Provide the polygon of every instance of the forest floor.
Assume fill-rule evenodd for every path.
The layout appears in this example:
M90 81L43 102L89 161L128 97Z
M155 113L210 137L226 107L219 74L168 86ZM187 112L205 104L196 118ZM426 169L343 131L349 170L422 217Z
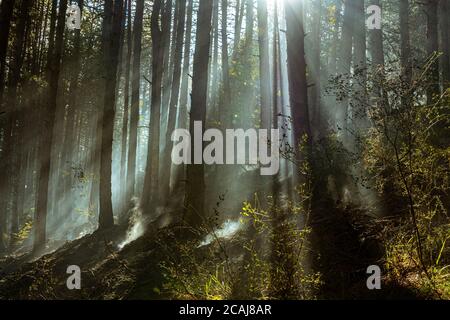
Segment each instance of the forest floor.
M109 230L97 232L66 244L53 252L36 259L30 254L0 259L0 299L148 299L176 299L169 291L165 290L165 279L162 264L171 256L178 256L180 248L178 239L183 236L182 228L172 227L156 230L151 228L140 238L119 250L119 244L124 239L125 228L117 226ZM365 287L365 265L377 257L366 254L377 251L361 245L358 239L359 235L350 223L342 223L345 216L342 211L332 219L316 217L315 223L320 223L322 236L317 237L313 236L313 241L322 252L320 263L316 267L322 271L324 284L318 297L332 299L419 299L423 298L410 288L396 283L387 283L381 292L372 292L362 288L362 283ZM66 281L69 276L66 272L69 265L78 265L82 272L82 290L67 290ZM242 244L231 241L224 241L227 251L234 255L239 255L239 248ZM199 259L206 253L207 247L199 247L194 250ZM331 227L339 222L343 227L338 230ZM328 261L326 256L333 257L333 261ZM231 257L226 257L233 261L239 261ZM349 243L356 244L349 247Z

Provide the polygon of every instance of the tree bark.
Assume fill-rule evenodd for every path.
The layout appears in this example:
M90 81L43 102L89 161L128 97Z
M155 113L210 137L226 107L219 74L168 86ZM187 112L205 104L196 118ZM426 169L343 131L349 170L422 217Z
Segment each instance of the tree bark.
M135 182L136 172L137 146L138 134L138 128L140 104L140 83L141 75L140 71L141 65L142 38L143 22L144 0L138 0L136 3L136 10L133 29L133 60L132 67L131 90L130 128L128 156L127 173L127 201L130 201L133 196L135 196L136 180Z
M127 0L127 28L126 32L127 36L127 51L125 64L126 64L125 68L124 99L124 103L122 124L121 147L121 179L120 177L121 185L121 189L123 204L125 206L127 205L128 197L128 192L129 188L127 176L127 151L128 129L129 114L130 84L131 63L132 53L132 45L131 8L131 0Z
M439 51L438 28L438 4L439 0L428 0L426 5L427 19L427 50L429 57L433 56L435 54ZM435 61L430 69L429 85L427 91L427 102L430 106L436 97L440 93L439 74L439 62Z
M104 80L104 101L102 117L102 131L100 161L100 188L99 229L106 229L114 226L114 220L112 204L111 175L112 177L112 155L113 133L115 114L117 76L120 45L120 36L123 14L123 0L115 0L114 2L110 1L105 1L105 15L103 23L103 43L102 48Z
M9 37L11 17L12 17L15 0L3 0L0 7L0 112L2 104L4 88L4 83L6 67L6 56Z
M311 131L309 118L307 82L305 52L304 40L305 36L303 16L303 4L300 2L285 2L286 27L287 47L287 52L289 72L289 82L290 104L293 121L293 127L295 155L298 162L301 162L303 157L300 154L300 147L306 139L307 143L310 144L311 135Z
M147 162L144 183L142 205L145 214L150 215L155 208L159 194L158 190L159 176L160 137L161 106L162 92L162 86L164 59L163 31L160 27L160 17L163 5L161 0L154 0L153 9L151 20L152 52L152 82L151 105L150 128L150 134L148 142L148 147Z
M172 171L171 158L171 154L173 147L173 143L171 140L171 135L175 129L178 106L178 102L180 94L181 66L183 54L183 46L186 11L186 0L178 0L177 25L175 51L172 84L172 89L169 107L168 124L165 139L166 142L163 154L163 162L164 166L162 170L162 174L161 199L167 200L170 194L170 183Z
M269 51L268 22L267 1L265 0L258 0L258 29L259 51L259 67L260 75L261 109L261 129L267 129L271 128L271 108L270 104L271 98L270 72Z
M189 0L189 3L187 9L186 25L185 32L186 34L185 39L182 75L180 93L180 101L178 119L178 128L187 129L188 113L189 80L190 65L191 47L192 30L193 10L193 0ZM183 165L176 167L175 179L173 191L176 192L179 190L185 180L186 167Z
M211 0L200 0L197 21L196 45L194 59L193 80L190 128L191 137L194 137L194 122L201 121L203 126L202 131L203 133L206 117L208 81L209 50L211 41L211 24L213 4ZM192 152L191 164L187 166L187 183L186 204L187 208L184 220L190 226L196 227L200 225L205 217L204 207L205 203L205 195L204 164L194 164L194 152Z
M442 75L443 85L444 90L450 87L450 57L449 26L450 2L447 0L441 0L440 19L441 41L441 50L443 54L441 60Z
M48 204L48 199L50 171L53 139L53 132L55 121L57 102L58 86L63 46L65 22L65 16L67 5L67 0L61 0L58 14L56 30L56 38L54 44L54 52L50 51L53 47L51 39L49 43L48 78L48 95L44 109L43 121L41 129L41 138L39 150L40 164L37 197L37 202L34 226L34 251L38 252L45 247L46 239L46 227ZM55 6L51 9L56 11ZM50 25L54 25L53 21ZM52 36L50 31L50 38Z

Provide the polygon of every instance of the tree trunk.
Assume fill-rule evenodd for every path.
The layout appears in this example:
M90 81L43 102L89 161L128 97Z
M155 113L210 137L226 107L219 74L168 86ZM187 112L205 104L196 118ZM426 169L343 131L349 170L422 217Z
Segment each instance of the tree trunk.
M400 31L401 51L400 55L402 71L402 81L404 85L404 92L408 91L412 80L412 69L411 52L410 29L410 24L409 13L410 9L409 0L400 0L399 3L400 27ZM408 97L402 97L402 104L404 108L407 108L409 104L409 100Z
M67 125L65 137L63 145L62 160L62 166L66 166L66 171L70 172L71 168L70 160L72 159L76 134L75 133L75 123L76 113L79 113L78 106L79 83L81 72L81 30L75 30L73 55L71 59L72 68L69 90L69 97L67 116ZM72 185L72 175L67 175L60 181L63 181L62 191L64 195L70 192ZM81 11L84 6L84 0L80 0L78 3ZM66 203L62 202L63 208Z
M178 128L185 129L187 128L188 112L189 81L191 46L192 31L193 9L193 0L189 0L188 8L187 9L185 45L184 46L183 68L182 75L180 93L180 102L178 118ZM174 192L178 191L182 185L185 180L185 165L180 165L175 168L176 172L175 174L174 189L173 187Z
M355 0L346 0L345 3L342 35L340 51L340 59L338 70L339 75L347 79L349 78L351 70L353 41L353 34L354 28L353 28L355 9ZM336 112L337 114L337 129L341 132L344 137L347 136L347 131L349 100L347 93L343 93L344 97L342 101L337 105L338 109Z
M443 85L444 90L450 87L450 54L449 31L450 33L449 26L450 2L446 0L441 0L440 18L441 40L441 50L443 54L441 62Z
M238 48L240 44L241 34L242 24L243 22L244 12L246 1L247 0L237 0L236 4L235 19L234 41L233 54L233 56L236 55Z
M427 37L428 41L427 46L427 50L429 57L433 56L435 54L439 51L438 30L438 4L439 0L428 0L426 9L427 15ZM427 91L427 103L431 105L433 102L435 97L440 94L439 75L439 65L438 61L435 61L430 69L429 85Z
M172 89L169 107L168 124L165 140L166 142L163 154L163 162L164 166L162 172L161 199L168 200L170 194L171 166L171 154L173 147L173 143L171 140L171 135L175 129L178 106L178 102L180 93L181 66L183 54L183 46L186 11L186 0L176 0L178 1L177 24L175 51L172 84Z
M120 50L120 36L123 14L123 0L115 0L113 4L112 1L105 1L105 15L103 23L103 44L102 49L103 53L104 91L104 102L102 118L102 134L100 160L100 194L99 225L99 229L106 229L114 225L114 219L112 205L111 174L112 176L112 155L113 133L115 114L116 90L119 52Z
M26 27L29 22L30 18L29 12L32 4L32 0L23 0L20 7L21 15L16 27L13 48L13 52L10 64L10 70L8 79L7 102L8 107L12 110L6 117L7 121L12 123L8 124L12 130L10 134L5 137L5 144L7 149L13 149L13 154L15 158L12 157L4 159L4 164L6 167L4 179L8 181L13 190L13 205L11 215L11 234L17 233L19 228L18 219L19 221L17 202L17 195L19 188L19 178L21 174L20 169L20 162L22 158L23 145L21 140L23 125L23 114L24 110L19 110L18 96L18 88L21 81L21 74L24 58L24 54L23 50L26 45ZM14 237L11 237L11 241L10 245L14 246Z
M0 112L2 104L4 88L4 83L6 67L6 56L9 37L11 17L12 17L15 0L2 0L0 8Z
M124 99L124 103L122 124L121 147L121 175L120 179L121 183L121 189L123 204L125 206L127 205L128 197L128 192L129 188L127 176L127 146L128 132L129 110L130 86L131 61L132 55L132 47L131 16L131 0L127 0L127 32L126 30L127 38L127 52L125 64L126 64L125 68Z
M152 83L151 104L150 127L150 135L148 141L147 163L146 168L144 182L142 205L145 214L150 215L153 210L158 199L159 194L158 190L159 172L160 140L160 131L162 88L162 84L164 60L164 55L163 32L160 27L160 16L162 9L162 0L154 0L153 9L151 20L152 52Z
M221 57L222 69L222 73L223 91L222 96L221 111L219 109L221 125L225 129L232 120L229 110L228 104L231 98L231 90L229 74L229 63L228 54L229 54L227 22L228 16L228 0L222 0L221 4L222 10L221 29L222 47Z
M168 111L170 99L170 85L171 75L169 67L170 65L170 55L171 53L170 48L172 12L172 0L166 0L162 17L161 25L162 29L162 36L163 64L162 97L162 129L164 133L168 125L167 124ZM161 134L161 144L166 143L162 139L166 136Z
M38 252L45 247L46 239L46 226L48 203L48 192L53 139L53 131L55 123L55 119L57 104L58 85L63 47L63 40L65 24L65 16L67 5L67 0L61 0L59 10L57 21L55 45L54 52L49 51L49 62L47 67L48 71L48 95L44 109L43 121L41 129L41 138L39 150L40 163L36 212L34 226L34 251ZM49 50L52 48L52 41L50 39ZM57 10L54 6L51 10Z
M211 39L211 23L213 4L211 0L200 0L197 21L196 45L194 58L193 81L190 127L191 137L194 137L194 122L202 121L202 134L204 129L206 117L208 81L209 50ZM205 194L204 168L203 164L194 164L194 152L192 152L191 157L192 164L187 166L187 184L186 204L187 208L184 221L190 226L196 227L200 225L205 217L204 206Z
M267 129L271 128L271 109L270 105L271 97L270 73L269 50L268 23L267 0L258 0L258 28L259 50L259 61L260 81L261 103L261 129Z
M138 132L138 127L140 108L140 83L141 75L140 71L141 65L141 60L143 20L144 0L137 0L136 12L134 20L133 33L134 36L133 41L133 63L132 67L131 90L130 128L127 172L127 201L130 201L135 194L136 182L135 183L136 171L137 148Z
M352 108L351 131L355 132L359 130L362 132L366 131L368 124L367 110L368 98L366 90L367 84L367 60L366 51L367 53L366 15L364 0L356 0L354 9L356 18L355 19L353 27L354 45L354 68L353 66L354 89L351 106ZM354 139L354 135L352 134L348 136L352 139Z
M293 122L293 129L295 154L297 161L302 161L299 148L305 140L310 142L311 136L311 131L309 119L309 112L308 105L306 65L304 41L305 35L303 17L303 4L300 2L286 2L285 5L287 46L287 52L289 72L289 82L290 104Z

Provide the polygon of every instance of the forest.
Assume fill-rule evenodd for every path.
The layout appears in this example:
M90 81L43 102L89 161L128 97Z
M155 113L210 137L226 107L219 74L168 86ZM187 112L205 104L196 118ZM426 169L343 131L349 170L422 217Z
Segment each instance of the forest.
M0 300L364 300L369 299L450 300L450 0L0 0Z

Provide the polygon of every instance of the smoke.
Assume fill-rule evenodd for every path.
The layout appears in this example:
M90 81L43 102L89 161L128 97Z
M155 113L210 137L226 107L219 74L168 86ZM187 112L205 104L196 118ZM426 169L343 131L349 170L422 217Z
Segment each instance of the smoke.
M145 231L144 218L143 220L142 212L139 208L139 204L137 200L133 199L136 205L131 209L130 213L131 213L129 221L129 226L127 232L126 237L124 241L118 245L119 250L121 250L127 245L141 237Z
M199 246L200 247L206 246L210 244L216 239L229 239L235 235L242 227L242 225L239 221L227 220L220 228L207 235L204 240L203 240Z

